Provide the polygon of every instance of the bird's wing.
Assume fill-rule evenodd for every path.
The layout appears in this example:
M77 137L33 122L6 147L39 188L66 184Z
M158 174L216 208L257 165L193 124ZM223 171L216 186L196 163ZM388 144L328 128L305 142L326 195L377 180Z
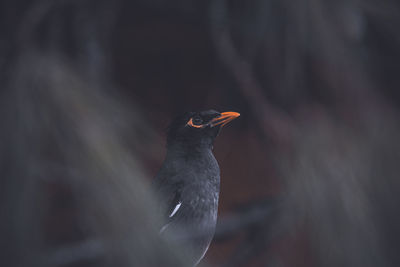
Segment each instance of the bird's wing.
M184 247L193 258L193 266L195 266L203 257L207 250L211 240L215 225L214 221L209 226L199 222L203 207L197 205L194 208L192 201L183 197L188 195L188 188L179 177L171 177L167 180L157 180L156 185L157 191L160 196L161 205L165 220L160 230L160 234L167 237L171 241Z
M164 223L161 228L160 233L162 233L174 218L176 216L182 205L181 195L181 191L183 186L183 182L172 182L169 180L159 178L154 182L154 186L160 202L160 213L164 215Z
M179 187L178 187L173 194L169 196L169 200L165 203L166 211L166 213L164 217L165 219L164 225L161 227L160 232L161 234L166 229L175 218L174 218L177 214L182 204Z

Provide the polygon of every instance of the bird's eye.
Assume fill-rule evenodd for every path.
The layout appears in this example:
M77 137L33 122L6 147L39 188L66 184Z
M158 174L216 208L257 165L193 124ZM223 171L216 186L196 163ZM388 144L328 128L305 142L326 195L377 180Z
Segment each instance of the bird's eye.
M194 125L200 125L204 122L203 121L200 117L196 116L197 117L193 117L192 120Z
M190 118L190 119L187 124L188 125L195 128L203 128L204 126L203 124L202 126L203 120L198 116L197 116Z

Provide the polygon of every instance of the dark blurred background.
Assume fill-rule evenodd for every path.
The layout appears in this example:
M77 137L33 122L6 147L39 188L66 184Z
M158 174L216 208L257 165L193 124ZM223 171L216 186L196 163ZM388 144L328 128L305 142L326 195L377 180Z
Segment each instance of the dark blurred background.
M216 141L214 152L221 168L221 190L218 226L214 240L203 262L204 266L270 266L274 267L305 266L400 266L400 216L398 208L400 197L399 91L400 79L400 2L392 0L304 0L300 1L278 0L138 0L134 1L120 0L1 0L0 8L0 266L185 266L185 256L159 238L154 224L156 218L150 184L162 162L165 152L165 130L171 118L183 111L212 109L241 112L241 117L226 127Z

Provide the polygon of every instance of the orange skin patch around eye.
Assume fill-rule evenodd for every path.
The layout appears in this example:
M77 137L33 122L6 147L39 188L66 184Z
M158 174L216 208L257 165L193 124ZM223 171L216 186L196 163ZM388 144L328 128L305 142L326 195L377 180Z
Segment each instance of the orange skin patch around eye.
M192 127L198 128L202 128L205 126L203 125L197 125L193 124L192 118L188 121L187 125L191 126Z
M192 127L200 129L205 127L209 125L212 127L219 125L222 127L231 121L240 116L240 113L234 112L223 112L219 117L215 118L208 123L207 124L197 125L193 124L193 121L191 117L187 124L188 125Z

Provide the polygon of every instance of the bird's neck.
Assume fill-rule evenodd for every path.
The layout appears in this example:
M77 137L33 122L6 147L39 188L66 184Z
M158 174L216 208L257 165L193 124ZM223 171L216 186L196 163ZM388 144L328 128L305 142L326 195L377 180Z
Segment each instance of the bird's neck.
M183 147L179 145L173 145L167 147L167 152L163 167L164 168L173 175L179 174L181 172L186 170L190 170L196 172L201 179L193 180L190 182L200 183L205 182L209 183L211 182L215 187L218 192L219 188L219 167L217 161L214 156L212 152L212 147L201 146L193 147L189 148L185 146Z
M184 156L196 154L200 154L212 152L213 146L212 144L208 143L201 143L193 144L181 142L175 142L167 145L167 155L171 154L179 156L179 155Z
M169 166L175 165L176 162L179 166L177 168L181 168L180 164L184 163L185 164L191 164L191 162L212 162L216 161L214 156L212 152L212 146L194 146L194 147L178 144L180 143L176 143L168 146L167 147L166 160L164 161L168 162Z

